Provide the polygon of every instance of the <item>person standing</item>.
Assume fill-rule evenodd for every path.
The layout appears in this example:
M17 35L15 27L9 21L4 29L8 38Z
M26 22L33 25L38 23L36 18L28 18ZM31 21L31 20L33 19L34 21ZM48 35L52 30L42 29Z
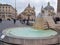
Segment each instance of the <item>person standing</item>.
M16 22L16 19L13 19L15 25Z
M0 19L0 24L2 21L2 19Z

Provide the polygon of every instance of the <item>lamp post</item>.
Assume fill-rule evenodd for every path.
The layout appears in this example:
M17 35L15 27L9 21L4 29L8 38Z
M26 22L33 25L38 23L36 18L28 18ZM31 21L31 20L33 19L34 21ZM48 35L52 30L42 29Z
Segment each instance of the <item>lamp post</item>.
M16 0L15 1L15 19L16 17Z

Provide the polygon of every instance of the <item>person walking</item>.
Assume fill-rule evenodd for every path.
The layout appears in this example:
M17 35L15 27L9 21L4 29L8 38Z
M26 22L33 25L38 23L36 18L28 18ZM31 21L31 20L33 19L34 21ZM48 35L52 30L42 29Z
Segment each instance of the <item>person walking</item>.
M15 25L16 22L16 19L13 19Z

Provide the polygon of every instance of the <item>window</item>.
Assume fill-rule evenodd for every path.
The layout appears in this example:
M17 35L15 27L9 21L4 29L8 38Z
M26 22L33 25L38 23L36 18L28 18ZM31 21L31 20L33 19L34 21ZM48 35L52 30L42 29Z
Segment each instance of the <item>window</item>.
M3 8L4 8L4 7L3 6Z
M43 13L44 13L43 9L42 12Z
M1 11L0 13L1 15Z
M49 16L51 15L49 14L48 14Z
M7 8L6 6L6 10L7 12Z
M4 12L4 9L3 10Z
M6 10L7 12L7 9Z
M7 7L6 6L6 8L7 8Z
M3 9L2 11L4 11L4 6Z
M10 10L10 7L9 8Z
M9 13L10 11L10 6L9 8Z

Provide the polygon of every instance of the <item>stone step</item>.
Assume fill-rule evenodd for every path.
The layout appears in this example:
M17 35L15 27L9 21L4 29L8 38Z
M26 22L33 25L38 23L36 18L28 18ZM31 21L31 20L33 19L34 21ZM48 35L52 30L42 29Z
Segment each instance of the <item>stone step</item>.
M48 17L46 17L46 19L50 27L55 27L55 23L52 17L50 16Z

